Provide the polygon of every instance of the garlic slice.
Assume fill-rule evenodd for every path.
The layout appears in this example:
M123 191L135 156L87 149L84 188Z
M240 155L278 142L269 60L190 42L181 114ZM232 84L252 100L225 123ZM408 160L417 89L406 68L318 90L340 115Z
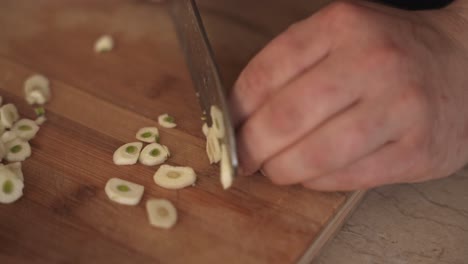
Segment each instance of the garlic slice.
M47 120L48 119L44 116L40 116L36 118L35 123L40 126L41 125L43 125Z
M211 128L215 131L215 135L219 138L225 137L224 136L225 132L224 123L223 113L221 111L217 106L212 105L210 109L210 113L212 122L212 124Z
M153 166L161 164L165 162L169 156L167 149L168 148L163 146L157 143L152 143L143 148L143 150L141 151L139 159L140 163L149 166Z
M137 133L136 134L136 139L141 141L143 142L150 143L157 142L157 141L159 137L159 132L158 128L154 127L146 127L139 129Z
M151 199L146 202L146 208L148 216L149 221L151 225L159 228L168 229L175 225L177 221L177 210L169 200L163 199Z
M169 158L171 155L171 154L168 147L164 145L161 146L165 149L168 156Z
M50 98L50 85L49 80L44 76L39 74L35 74L26 79L24 85L24 89L26 101L30 104L45 104Z
M113 49L114 45L114 41L111 35L104 35L102 36L96 40L94 47L94 51L97 53L101 53L110 51Z
M176 125L174 117L170 116L166 113L161 115L158 117L158 122L162 127L169 128L173 128L177 126L177 123Z
M158 186L168 189L181 189L189 186L194 184L196 180L196 175L193 169L189 167L181 167L166 165L161 165L154 175L153 179Z
M8 169L12 172L22 181L24 181L24 176L22 170L22 166L21 162L16 162L5 165L4 167Z
M6 160L10 162L17 162L26 160L27 158L31 156L31 148L29 144L29 143L17 138L7 143L6 144L7 153L6 156Z
M19 115L16 106L12 104L6 104L0 108L0 118L2 123L4 127L9 128L11 128L15 122L19 119Z
M219 162L221 159L221 150L219 140L217 136L216 137L216 132L213 128L213 127L209 129L206 144L206 150L210 163L211 164Z
M2 122L0 122L0 134L3 135L3 133L4 133L6 129Z
M2 134L1 139L1 140L3 143L7 143L17 138L17 137L16 133L15 133L11 131L6 131Z
M113 159L114 164L119 165L131 165L135 164L138 160L143 144L140 142L134 142L130 143L127 143L120 147L114 152Z
M11 171L4 167L0 167L0 203L7 204L13 203L20 198L23 194L24 183Z
M35 121L28 119L22 119L20 120L14 124L11 131L13 132L20 138L27 141L35 137L35 136L39 130L39 126L37 125Z
M210 128L207 123L204 123L202 127L202 131L206 138L208 135L208 133Z
M233 182L234 176L232 171L230 168L229 164L230 162L229 157L226 146L223 143L221 146L221 156L220 173L220 177L221 183L224 189L227 189L231 187Z
M137 205L140 201L143 195L144 189L142 185L137 184L117 178L110 178L106 184L105 188L105 192L109 199L120 204L129 205Z

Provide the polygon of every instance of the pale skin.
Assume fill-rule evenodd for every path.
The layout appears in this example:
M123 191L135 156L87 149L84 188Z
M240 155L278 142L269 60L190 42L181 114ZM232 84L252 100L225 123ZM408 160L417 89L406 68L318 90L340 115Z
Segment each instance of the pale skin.
M238 143L241 173L248 176L259 170L274 183L282 185L299 184L311 189L327 191L365 189L381 185L403 182L416 182L445 177L460 169L468 160L468 18L468 0L458 0L444 9L427 11L406 11L364 2L334 2L310 17L293 25L272 41L254 57L241 73L230 97L232 110L238 133Z

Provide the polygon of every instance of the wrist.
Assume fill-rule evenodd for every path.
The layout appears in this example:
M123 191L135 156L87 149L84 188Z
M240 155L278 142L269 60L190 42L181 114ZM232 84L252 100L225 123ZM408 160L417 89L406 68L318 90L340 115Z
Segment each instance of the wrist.
M431 28L447 38L452 44L459 48L464 52L466 57L468 54L468 0L456 0L443 9L431 10L417 11L424 22Z

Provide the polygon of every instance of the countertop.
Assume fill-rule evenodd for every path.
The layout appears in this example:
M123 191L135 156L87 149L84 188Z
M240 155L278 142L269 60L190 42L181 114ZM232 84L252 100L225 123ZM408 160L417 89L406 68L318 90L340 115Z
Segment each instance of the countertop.
M369 191L362 203L338 234L325 248L313 264L349 264L356 263L363 264L370 263L413 264L417 263L432 264L448 263L453 264L468 264L468 168L465 167L453 176L443 179L417 184L405 184L382 187Z

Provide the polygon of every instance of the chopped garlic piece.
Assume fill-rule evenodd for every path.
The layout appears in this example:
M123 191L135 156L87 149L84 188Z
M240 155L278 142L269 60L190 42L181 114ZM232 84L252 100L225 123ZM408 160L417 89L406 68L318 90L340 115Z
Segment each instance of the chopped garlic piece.
M163 146L157 143L152 143L143 148L140 155L139 159L140 163L149 166L153 166L161 164L165 162L169 156L169 153L167 149Z
M27 141L35 137L35 136L39 130L39 126L37 125L35 121L28 119L22 119L17 122L14 125L11 131L13 132L20 138Z
M7 143L6 144L7 153L6 156L6 160L10 162L17 162L26 160L27 158L31 156L31 148L29 144L29 143L17 138Z
M176 125L174 117L170 116L166 113L161 115L158 117L158 122L162 127L169 128L173 128L177 126L177 123Z
M113 49L114 45L114 41L111 35L104 35L102 36L96 40L94 47L94 51L97 53L101 53L110 51Z
M4 135L2 134L4 133L6 128L5 127L1 121L0 124L0 134Z
M125 144L117 149L114 153L113 158L113 162L117 165L130 165L135 164L138 160L143 144L140 142L132 142L134 143L129 143Z
M24 178L22 170L22 166L21 162L16 162L5 165L4 167L8 169L12 172L22 181L24 181Z
M137 133L136 134L136 139L141 141L143 142L150 143L157 142L157 141L159 137L159 132L158 128L154 127L146 127L139 129Z
M45 104L49 100L51 95L50 93L49 80L45 76L38 74L34 74L25 81L24 85L24 89L26 101L30 104Z
M208 134L206 144L206 150L210 163L210 164L217 163L221 160L221 150L219 140L217 136L216 137L216 133L213 128L214 127L211 127L208 132Z
M202 131L206 138L208 135L208 133L210 128L207 123L204 123L202 127Z
M0 108L0 118L2 123L4 127L9 128L11 128L15 122L19 119L19 115L16 106L12 104L6 104Z
M43 125L47 120L48 119L44 116L40 116L36 118L35 123L40 126L41 125Z
M20 198L23 194L24 183L10 170L4 167L0 167L0 203L7 204L13 203Z
M232 185L234 176L232 171L229 165L230 164L229 155L226 147L223 143L221 146L221 156L220 173L220 177L221 183L224 189L228 189Z
M1 139L1 140L3 143L7 143L17 138L16 132L15 134L13 131L6 131L2 134Z
M194 184L196 180L196 175L193 169L189 167L179 167L167 165L162 165L156 172L153 178L156 184L161 187L168 189L181 189L189 186Z
M106 184L105 188L105 192L109 199L120 204L129 205L137 205L140 201L143 195L144 189L142 185L137 184L117 178L111 178Z
M168 229L172 227L177 221L177 211L171 202L165 199L152 199L147 201L146 206L149 221L151 225L159 228Z
M216 106L212 105L210 109L211 118L212 124L211 128L215 131L215 135L219 138L220 138L224 137L225 131L223 114L220 109Z
M165 149L168 156L169 158L171 155L171 154L167 146L163 145L161 146Z

